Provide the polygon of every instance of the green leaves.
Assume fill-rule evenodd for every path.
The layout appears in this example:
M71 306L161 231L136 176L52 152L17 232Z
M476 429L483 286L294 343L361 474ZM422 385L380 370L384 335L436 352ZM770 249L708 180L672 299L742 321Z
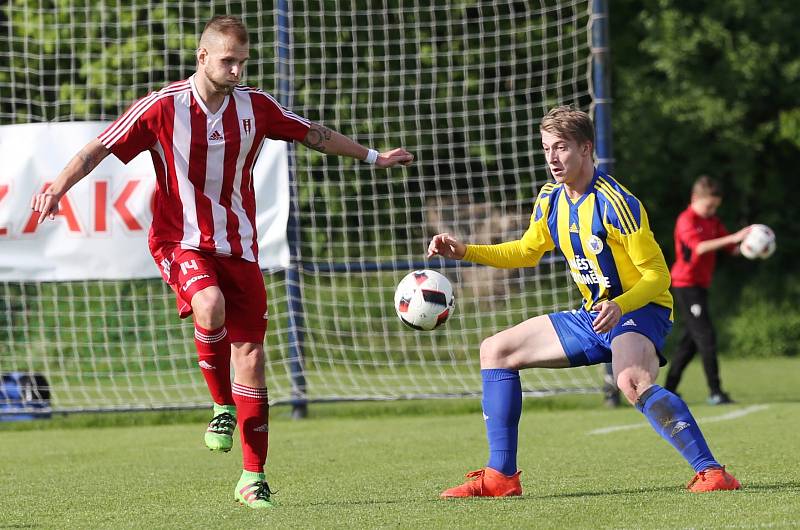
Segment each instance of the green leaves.
M744 1L714 0L702 3L673 0L646 2L629 0L611 4L611 25L614 105L612 115L618 176L646 194L642 198L648 206L659 204L651 220L663 247L670 247L672 224L680 206L688 201L691 183L702 172L722 180L726 189L721 215L732 228L762 219L763 213L781 208L780 182L785 169L800 164L800 109L796 97L800 67L800 43L792 1L780 1L762 5ZM774 227L778 233L798 228L787 218Z

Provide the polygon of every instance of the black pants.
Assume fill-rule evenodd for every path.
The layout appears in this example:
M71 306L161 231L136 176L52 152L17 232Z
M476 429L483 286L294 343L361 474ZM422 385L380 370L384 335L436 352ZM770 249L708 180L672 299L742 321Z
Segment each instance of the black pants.
M701 287L684 287L682 288L673 288L677 311L684 323L683 332L680 338L679 344L672 356L665 386L667 390L674 392L677 388L683 371L698 351L701 355L708 386L711 394L721 393L717 355L715 331L710 317L708 303L708 290Z

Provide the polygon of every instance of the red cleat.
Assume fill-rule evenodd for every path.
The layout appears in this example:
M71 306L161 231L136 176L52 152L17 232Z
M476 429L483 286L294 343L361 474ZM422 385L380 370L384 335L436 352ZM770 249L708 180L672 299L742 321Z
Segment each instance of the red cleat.
M491 468L487 467L479 470L468 473L466 477L474 480L469 480L463 484L453 488L446 490L440 494L440 498L483 497L495 497L518 496L522 495L522 490L519 478L521 471L517 471L513 476L507 476Z
M697 473L687 486L688 490L696 493L703 492L727 490L737 490L741 488L740 482L723 468L710 468Z

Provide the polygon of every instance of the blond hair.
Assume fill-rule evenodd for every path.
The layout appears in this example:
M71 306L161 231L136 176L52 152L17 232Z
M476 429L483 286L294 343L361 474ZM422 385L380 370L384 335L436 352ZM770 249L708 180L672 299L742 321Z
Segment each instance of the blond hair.
M540 125L540 131L547 132L568 139L573 140L580 144L587 142L594 144L594 128L592 120L588 114L580 110L567 106L559 106L550 110L543 118Z
M240 44L249 44L249 36L246 27L240 18L229 15L217 15L210 19L205 26L200 38L200 42L203 43L205 38L208 34L212 33L235 37Z

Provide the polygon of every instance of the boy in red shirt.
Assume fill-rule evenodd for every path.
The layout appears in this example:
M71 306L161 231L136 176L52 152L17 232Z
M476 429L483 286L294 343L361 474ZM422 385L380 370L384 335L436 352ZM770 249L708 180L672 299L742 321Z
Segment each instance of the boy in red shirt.
M677 350L673 354L664 388L674 393L684 370L698 350L702 357L704 369L710 392L709 403L714 405L732 403L731 399L721 388L718 368L715 331L709 314L708 293L716 262L716 250L724 249L732 255L739 255L739 245L749 230L748 226L730 235L716 214L721 202L721 188L719 183L707 176L700 176L693 185L690 205L678 216L674 232L676 260L671 270L673 292L677 310L684 317L684 327Z

